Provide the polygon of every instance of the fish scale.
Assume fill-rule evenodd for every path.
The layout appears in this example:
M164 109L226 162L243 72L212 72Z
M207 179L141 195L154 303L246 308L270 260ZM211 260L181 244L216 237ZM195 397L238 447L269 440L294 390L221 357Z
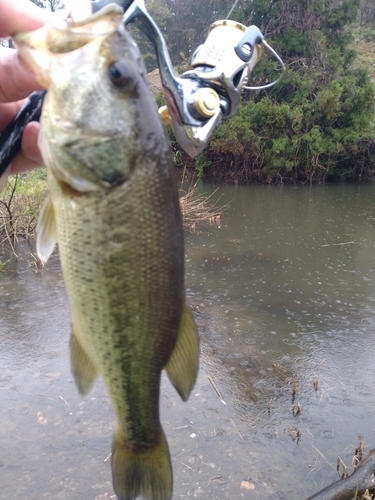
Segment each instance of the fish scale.
M116 415L116 422L112 444L112 474L114 488L119 500L132 500L140 495L149 500L169 500L172 496L172 474L168 445L160 423L159 402L161 373L164 368L181 397L187 399L195 383L198 367L198 336L192 315L185 302L183 229L176 184L167 141L146 77L138 48L122 24L122 9L112 4L85 21L56 28L47 26L36 32L16 35L16 39L21 55L40 82L48 88L42 113L39 145L48 170L49 194L42 208L37 227L37 251L42 260L46 262L57 242L72 317L72 332L70 342L72 372L80 393L86 396L98 376L102 376Z

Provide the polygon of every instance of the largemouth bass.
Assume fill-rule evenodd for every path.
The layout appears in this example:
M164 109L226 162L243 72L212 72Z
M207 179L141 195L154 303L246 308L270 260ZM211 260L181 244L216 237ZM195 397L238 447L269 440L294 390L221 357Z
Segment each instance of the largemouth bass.
M146 72L137 46L122 24L122 9L112 4L83 22L69 24L59 28L47 26L35 32L17 34L16 43L25 62L48 91L42 113L39 143L48 171L49 195L41 211L37 231L37 252L45 263L58 242L61 264L72 316L72 331L70 343L72 372L80 393L86 395L100 374L103 378L117 418L112 447L112 472L114 489L119 499L130 500L140 495L149 500L164 500L172 498L172 475L168 445L160 423L159 400L161 372L164 368L183 400L187 399L194 385L198 368L198 339L193 317L185 302L183 229L176 186L168 144L146 77Z

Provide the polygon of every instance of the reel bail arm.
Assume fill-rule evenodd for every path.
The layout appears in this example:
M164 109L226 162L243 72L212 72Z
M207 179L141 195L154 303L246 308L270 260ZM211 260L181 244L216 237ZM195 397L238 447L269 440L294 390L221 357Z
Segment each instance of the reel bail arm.
M229 20L218 21L212 24L206 41L196 49L192 57L191 68L179 77L175 75L166 44L162 34L146 8L144 0L134 0L123 16L124 24L132 22L147 36L153 45L157 58L163 90L171 124L178 142L189 156L195 157L205 149L209 142L213 133L222 120L235 114L239 103L242 90L248 88L246 85L253 69L261 56L263 45L272 51L282 65L283 71L285 67L278 55L266 43L260 30L255 26L246 27L240 23ZM167 122L164 109L163 122Z

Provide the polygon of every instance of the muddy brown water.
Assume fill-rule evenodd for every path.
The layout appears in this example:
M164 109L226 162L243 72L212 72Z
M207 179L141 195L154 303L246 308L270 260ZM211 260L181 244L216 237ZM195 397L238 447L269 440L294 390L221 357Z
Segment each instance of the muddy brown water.
M215 196L221 196L220 204L231 202L220 223L186 236L188 296L200 329L202 358L198 382L188 402L183 404L167 379L163 379L161 399L162 421L170 446L174 473L174 498L231 499L302 499L339 478L335 463L339 455L348 468L361 435L365 437L365 452L375 445L375 186L339 186L305 188L220 187ZM109 458L114 415L101 379L87 398L81 400L73 383L68 362L69 312L58 260L55 256L42 271L37 270L27 245L21 245L17 262L4 248L0 260L6 264L0 275L0 498L6 500L101 500L113 498ZM201 185L202 192L213 192L214 186Z

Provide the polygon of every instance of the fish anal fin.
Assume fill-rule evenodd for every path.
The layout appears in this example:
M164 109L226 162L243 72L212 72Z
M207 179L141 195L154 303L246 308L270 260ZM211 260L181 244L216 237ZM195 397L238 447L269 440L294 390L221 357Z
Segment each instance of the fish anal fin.
M57 229L54 208L50 196L48 195L44 202L40 212L37 227L37 234L36 247L38 256L43 263L46 263L52 253L57 241Z
M88 394L93 386L98 375L98 373L92 361L87 353L82 346L75 332L74 326L73 324L70 342L70 357L72 373L80 394L84 396Z
M171 382L183 400L187 400L195 384L199 365L199 340L196 326L190 308L185 304L181 320L177 341L171 356L166 365L165 369Z
M173 483L172 476L172 471L168 446L163 430L160 427L160 436L159 443L152 447L145 450L140 451L128 445L121 435L118 429L116 429L113 437L112 448L112 472L113 486L116 494L119 500L132 500L140 496L146 500L170 500L172 496Z

